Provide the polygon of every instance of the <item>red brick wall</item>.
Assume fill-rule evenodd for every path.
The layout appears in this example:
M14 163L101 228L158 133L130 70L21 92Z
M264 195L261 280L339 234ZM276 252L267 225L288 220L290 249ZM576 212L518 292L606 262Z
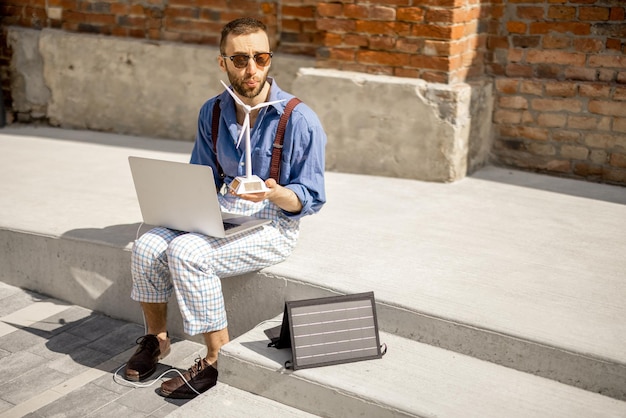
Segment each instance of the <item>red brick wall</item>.
M447 83L465 80L469 76L483 75L484 71L486 34L481 24L490 15L491 3L477 0L381 0L375 3L357 0L338 2L331 1L318 3L318 16L317 27L323 33L322 46L317 52L318 66L338 69L424 79L428 81Z
M495 35L489 38L488 45L493 58L488 71L495 76L497 96L493 118L496 130L494 155L503 164L562 175L612 183L626 184L626 26L625 13L626 3L622 0L509 0L503 8L503 18Z

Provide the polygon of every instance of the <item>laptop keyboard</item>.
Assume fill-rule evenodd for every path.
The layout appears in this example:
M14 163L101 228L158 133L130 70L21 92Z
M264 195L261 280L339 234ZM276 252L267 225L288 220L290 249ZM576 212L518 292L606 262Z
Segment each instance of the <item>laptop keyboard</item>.
M232 223L227 222L223 222L224 228L224 230L228 230L236 227L240 225Z

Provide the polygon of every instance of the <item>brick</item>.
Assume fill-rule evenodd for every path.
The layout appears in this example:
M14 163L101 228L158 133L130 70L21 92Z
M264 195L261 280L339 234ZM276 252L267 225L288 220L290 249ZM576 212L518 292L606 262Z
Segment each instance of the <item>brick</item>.
M622 47L622 43L620 39L610 38L609 37L606 41L605 45L607 49L621 51Z
M399 38L396 43L396 50L399 52L416 53L422 49L425 41L423 39L407 38Z
M552 140L559 142L568 143L578 143L581 137L581 133L578 131L572 131L561 129L552 130Z
M420 79L421 78L426 81L428 82L437 83L442 83L447 84L449 81L449 76L447 72L433 71L423 71L422 70Z
M526 34L527 30L527 24L523 22L517 21L508 21L506 24L506 28L509 33L524 34Z
M311 18L315 17L315 8L311 6L295 6L283 5L281 9L282 9L282 15L286 16L298 18Z
M375 35L408 36L411 30L411 25L407 23L395 22L369 21L363 21L359 20L355 22L355 31Z
M457 68L450 58L446 57L419 56L418 56L411 56L410 61L410 65L411 67L427 69L427 70L448 71Z
M590 7L582 6L578 8L578 16L579 20L584 21L605 21L609 19L610 13L610 8L606 7Z
M514 94L518 92L519 80L506 78L498 78L495 82L497 92L507 94Z
M579 87L579 93L581 97L600 98L609 98L611 93L611 87L603 83L581 83Z
M508 52L507 59L507 61L513 63L522 62L524 58L525 52L524 50L520 49L510 49L506 52Z
M493 36L489 35L487 39L487 47L492 50L498 48L506 49L509 48L509 38L506 36Z
M538 98L531 100L531 109L539 111L567 111L575 113L580 113L582 109L582 105L581 101L573 99L546 99Z
M546 169L547 170L553 172L567 173L571 171L571 162L562 160L552 160L543 165L539 165L538 168Z
M626 17L626 15L625 8L621 7L611 7L610 12L609 20L614 21L623 21Z
M339 48L329 48L329 53L328 58L330 59L344 61L355 61L355 52L353 49Z
M317 6L317 13L322 17L343 17L343 5L339 3L319 3Z
M594 164L590 164L586 162L578 162L574 164L574 173L578 176L589 178L601 176L603 171L601 166Z
M622 101L626 101L626 87L617 86L614 88L613 99L613 100ZM623 105L626 106L626 104Z
M395 8L384 6L371 6L369 13L369 18L375 20L396 20L396 12Z
M499 124L517 124L521 123L522 115L521 111L511 110L507 110L499 109L494 112L493 118L493 122Z
M560 149L560 155L565 158L569 159L580 160L586 160L589 155L589 149L585 147L573 145L562 145Z
M344 14L346 18L355 19L360 19L367 20L369 17L369 7L364 5L358 4L345 4L344 7Z
M598 36L602 36L618 38L622 38L626 37L626 24L621 23L619 24L612 22L597 22L590 24L592 28L594 35Z
M591 116L570 115L568 118L567 125L568 128L576 129L589 130L596 129L598 125L598 118Z
M526 80L522 80L520 84L520 92L522 93L534 95L539 96L543 95L543 83L538 81Z
M590 153L589 157L588 157L591 162L595 164L602 165L606 163L608 158L608 153L602 150L592 150Z
M498 98L498 105L505 108L516 109L528 109L528 102L526 98L522 96L504 96Z
M387 52L381 51L358 51L356 54L356 62L364 64L380 64L388 66L407 66L409 63L409 54Z
M510 77L520 77L529 78L533 76L533 69L531 65L515 64L514 63L506 65L505 70L505 74Z
M527 139L545 141L549 140L549 130L543 128L530 126L520 126L518 129L518 137L527 138Z
M626 133L626 118L621 118L615 117L613 120L613 131Z
M616 71L609 69L599 68L601 69L597 69L597 75L598 81L614 82L616 77Z
M550 19L572 21L575 17L577 8L570 6L550 6L548 8L547 17Z
M575 39L573 42L574 49L579 52L592 53L601 52L604 48L604 44L603 40L597 39Z
M589 66L596 67L605 67L626 68L626 56L616 55L594 55L589 57L588 64L589 62Z
M584 144L594 148L605 149L613 149L618 141L618 136L610 133L604 133L590 132L588 133L584 133Z
M597 129L601 131L611 131L611 122L613 118L611 117L606 116L600 118Z
M413 78L420 78L420 74L419 70L415 69L401 68L394 68L394 70L393 75L398 77Z
M614 169L608 168L604 168L602 174L602 179L607 182L612 183L616 183L622 185L626 184L626 170L620 169L618 168Z
M425 14L424 8L419 7L398 7L396 14L398 21L413 22L423 22Z
M597 70L593 69L585 68L576 68L569 67L564 70L564 75L567 80L592 81L597 81Z
M337 33L354 32L356 28L356 24L355 20L341 19L321 18L316 20L316 25L317 29Z
M534 6L517 6L517 18L521 19L534 20L544 20L544 7Z
M549 81L544 84L546 95L550 96L561 97L572 97L577 95L578 91L578 84L574 82L555 82Z
M372 36L369 40L369 48L373 50L379 50L390 51L394 49L396 41L395 37L383 36Z
M527 63L549 63L559 65L563 65L584 66L586 59L586 54L560 51L531 50L527 52L526 59Z
M601 176L603 172L603 168L601 166L590 164L586 162L577 162L574 166L573 171L576 175L587 178Z
M626 117L626 106L622 103L609 101L591 100L588 104L588 109L591 113L604 115L611 116Z
M547 156L551 156L556 155L556 149L553 145L545 143L540 143L532 142L527 145L528 151L535 155Z
M622 153L611 153L610 157L609 158L609 164L612 166L622 168L626 168L626 154Z
M342 44L343 40L343 36L339 34L325 32L324 31L323 36L321 41L323 45L328 46L337 46ZM367 40L365 40L365 43L361 46L366 46L367 44Z
M369 36L360 35L354 34L346 34L342 37L343 41L343 45L347 46L356 47L367 47L369 44Z
M557 113L544 112L539 114L537 118L537 122L538 126L551 128L558 127L564 127L567 121L567 117L565 114Z
M567 36L559 35L554 35L550 34L543 37L542 46L547 49L566 49L570 47L572 42L572 38Z
M410 33L411 36L422 37L436 39L452 40L461 38L464 32L464 28L460 25L452 26L444 26L429 24L415 24Z
M513 46L517 48L535 48L539 47L541 40L541 36L527 36L520 35L516 36L513 36L511 41Z
M591 32L591 26L589 23L573 22L534 22L530 24L530 34L547 34L551 32L566 33L571 33L575 35L589 35Z

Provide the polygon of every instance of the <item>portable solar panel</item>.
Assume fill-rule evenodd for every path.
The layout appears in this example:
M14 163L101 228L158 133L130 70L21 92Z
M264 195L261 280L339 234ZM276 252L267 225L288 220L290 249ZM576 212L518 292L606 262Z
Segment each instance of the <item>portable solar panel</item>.
M271 341L269 345L278 348L292 348L292 363L284 365L294 370L370 359L381 358L383 354L380 344L374 296L373 292L294 301L286 301L282 325L264 331Z

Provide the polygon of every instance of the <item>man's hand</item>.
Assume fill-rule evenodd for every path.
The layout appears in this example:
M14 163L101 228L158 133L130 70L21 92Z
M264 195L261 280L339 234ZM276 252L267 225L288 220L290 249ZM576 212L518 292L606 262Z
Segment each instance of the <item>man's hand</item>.
M263 193L241 194L237 196L243 199L254 202L260 202L266 199L268 199L287 212L296 213L300 212L302 208L302 204L297 196L293 191L278 184L275 180L270 178L265 181L265 185L270 189ZM236 193L231 190L232 195Z

